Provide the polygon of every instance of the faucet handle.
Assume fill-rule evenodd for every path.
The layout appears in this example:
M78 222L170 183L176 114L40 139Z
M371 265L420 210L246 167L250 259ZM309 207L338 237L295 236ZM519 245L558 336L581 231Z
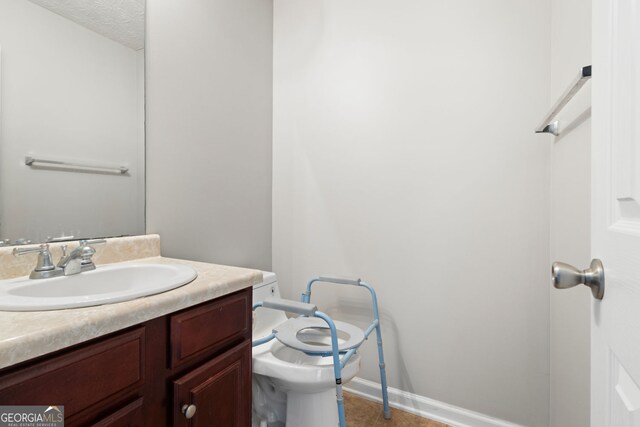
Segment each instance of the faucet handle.
M55 269L52 259L48 244L42 244L36 247L24 248L13 248L13 256L19 256L30 253L39 253L36 267L34 270L35 272L50 271Z
M88 265L92 263L92 257L96 252L96 250L91 246L85 244L81 244L79 247L80 256L82 265Z
M86 267L93 265L92 256L97 252L92 246L100 244L105 244L108 242L104 239L88 240L79 240L79 245L80 255L82 259L81 264Z
M14 247L13 252L12 252L14 256L20 256L25 254L39 252L48 251L49 249L49 245L47 244L42 244L36 247L20 248Z

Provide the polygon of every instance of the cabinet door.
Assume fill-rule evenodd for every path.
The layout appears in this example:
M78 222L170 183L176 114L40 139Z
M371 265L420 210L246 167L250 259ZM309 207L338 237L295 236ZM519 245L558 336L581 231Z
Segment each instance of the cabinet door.
M174 382L174 427L249 427L251 423L251 345L250 341L246 341L231 350L195 369ZM186 405L195 405L196 409L195 414L188 420L181 410Z

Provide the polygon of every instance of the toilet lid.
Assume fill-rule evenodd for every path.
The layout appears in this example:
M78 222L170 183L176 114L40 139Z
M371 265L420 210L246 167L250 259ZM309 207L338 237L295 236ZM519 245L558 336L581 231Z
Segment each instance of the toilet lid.
M328 324L322 319L314 317L299 317L295 318L291 318L279 325L273 331L277 339L283 344L289 347L314 355L325 355L332 354L331 336ZM361 345L365 338L364 333L361 329L351 324L339 321L334 321L338 335L339 345L339 352L343 352Z

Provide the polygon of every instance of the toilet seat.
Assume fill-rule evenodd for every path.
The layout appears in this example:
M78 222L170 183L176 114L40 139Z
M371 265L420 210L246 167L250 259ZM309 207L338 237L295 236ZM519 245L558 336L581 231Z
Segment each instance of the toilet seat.
M327 335L321 336L317 333L310 331L306 333L301 331L307 329L325 331L329 329L328 324L322 319L315 317L298 317L289 319L272 330L276 338L283 344L294 349L299 350L311 355L328 355L332 354L332 347L330 339ZM361 345L365 338L364 333L361 329L351 324L339 321L334 321L338 333L347 334L349 338L338 343L339 352L344 352ZM309 343L308 340L322 338L327 342L317 342Z

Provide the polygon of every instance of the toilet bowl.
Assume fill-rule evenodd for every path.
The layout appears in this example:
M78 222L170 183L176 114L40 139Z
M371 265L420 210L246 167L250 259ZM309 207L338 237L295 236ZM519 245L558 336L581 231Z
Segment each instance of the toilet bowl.
M336 405L336 383L332 357L314 356L289 347L274 339L253 348L253 427L279 426L296 427L334 427L338 425L338 413ZM260 308L255 311L253 331L253 341L271 334L272 330L287 321L285 312L264 308ZM271 297L280 297L277 281L275 274L265 272L263 282L253 287L253 303ZM346 383L356 375L360 367L360 356L356 353L342 370L342 382ZM337 324L341 336L348 338Z

